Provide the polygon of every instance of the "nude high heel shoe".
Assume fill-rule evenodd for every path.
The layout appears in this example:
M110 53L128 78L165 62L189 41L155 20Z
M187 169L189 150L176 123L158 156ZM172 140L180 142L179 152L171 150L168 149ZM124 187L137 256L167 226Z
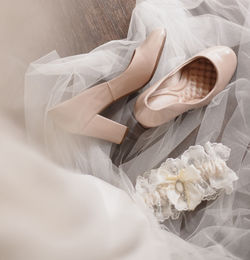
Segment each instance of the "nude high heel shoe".
M233 50L225 46L215 46L207 49L194 56L155 84L150 87L139 96L135 104L134 113L135 117L140 124L147 128L152 127L156 127L169 121L181 114L189 110L207 105L215 95L224 89L232 77L235 71L237 63L237 58Z
M165 41L166 35L164 29L157 29L150 33L146 40L137 48L127 69L117 77L107 82L97 85L86 90L71 99L61 103L49 111L49 114L53 119L55 123L70 133L94 137L118 144L122 142L128 129L127 127L123 125L104 117L98 114L112 103L121 98L139 89L149 82L153 75L158 63Z

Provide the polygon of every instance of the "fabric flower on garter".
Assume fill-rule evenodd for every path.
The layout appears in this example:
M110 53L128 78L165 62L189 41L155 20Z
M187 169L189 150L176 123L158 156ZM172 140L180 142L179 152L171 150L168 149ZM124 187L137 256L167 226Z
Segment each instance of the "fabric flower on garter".
M187 210L192 210L200 203L203 196L203 192L196 184L202 181L199 170L192 166L188 166L186 167L180 159L168 159L158 170L158 175L161 175L163 182L159 183L157 189L162 189L163 186L165 195L168 199L175 207L178 211Z

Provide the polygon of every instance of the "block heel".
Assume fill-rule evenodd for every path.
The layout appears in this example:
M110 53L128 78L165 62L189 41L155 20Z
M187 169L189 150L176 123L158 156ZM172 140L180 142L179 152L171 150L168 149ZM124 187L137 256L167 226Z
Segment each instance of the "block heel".
M89 123L83 131L82 135L93 137L104 140L114 143L119 144L122 142L125 137L128 130L128 127L97 114L93 117Z

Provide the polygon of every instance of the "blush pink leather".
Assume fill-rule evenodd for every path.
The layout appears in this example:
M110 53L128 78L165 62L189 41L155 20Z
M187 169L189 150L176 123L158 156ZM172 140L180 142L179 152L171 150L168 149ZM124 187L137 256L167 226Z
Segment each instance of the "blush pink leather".
M179 115L189 110L201 107L207 105L212 99L216 95L225 88L234 74L237 64L237 58L233 50L225 46L215 46L207 49L197 54L175 69L166 76L143 92L138 98L135 105L134 112L135 117L140 124L147 128L159 126L173 119Z
M49 114L53 119L56 124L70 133L94 137L118 144L122 142L128 129L127 127L123 125L104 117L98 114L112 103L121 98L141 88L150 81L158 64L163 47L165 42L166 34L164 29L156 29L150 33L146 40L137 48L127 69L117 77L107 82L97 85L86 90L71 99L61 103L49 111Z

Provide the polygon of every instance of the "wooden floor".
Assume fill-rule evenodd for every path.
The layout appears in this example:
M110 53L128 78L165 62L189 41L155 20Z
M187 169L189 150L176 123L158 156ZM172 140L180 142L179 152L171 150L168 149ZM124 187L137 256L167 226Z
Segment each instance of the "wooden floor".
M84 38L88 39L84 47L86 51L87 51L95 47L108 41L116 39L125 38L127 34L128 29L132 11L135 5L135 0L85 0L80 2L82 6L85 11L83 15L83 23L87 26L84 26L83 30Z
M47 1L43 0L44 7L47 11L51 12L49 16L52 17L55 22L54 27L56 30L54 33L52 29L51 35L52 35L61 31L65 36L68 46L68 52L63 49L63 53L59 53L62 55L72 55L78 53L83 53L88 52L94 48L108 41L118 39L125 38L127 34L128 29L132 12L135 6L136 0L59 0ZM63 44L58 44L59 45L54 48L60 51ZM73 49L74 53L71 52Z

